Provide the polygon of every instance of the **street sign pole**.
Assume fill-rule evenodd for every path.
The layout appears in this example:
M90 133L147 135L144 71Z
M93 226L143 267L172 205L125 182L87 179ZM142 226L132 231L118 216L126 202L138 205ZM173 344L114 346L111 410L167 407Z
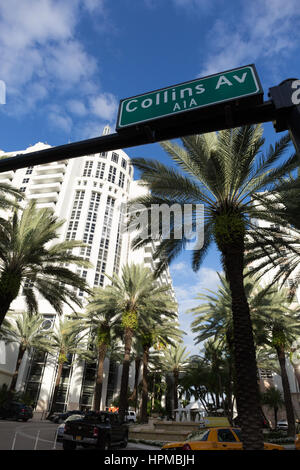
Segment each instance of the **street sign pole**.
M296 151L300 159L300 80L291 78L284 81L278 86L270 88L269 93L276 110L277 118L274 127L277 133L284 130L288 130L296 150Z
M263 102L263 92L254 64L235 69L130 98L121 100L119 109L116 133L24 154L19 154L12 157L0 159L0 172L8 171L58 161L114 150L164 141L190 135L207 133L220 130L273 121L276 132L288 130L300 157L300 79L289 79L274 87L270 88L269 93L270 100Z

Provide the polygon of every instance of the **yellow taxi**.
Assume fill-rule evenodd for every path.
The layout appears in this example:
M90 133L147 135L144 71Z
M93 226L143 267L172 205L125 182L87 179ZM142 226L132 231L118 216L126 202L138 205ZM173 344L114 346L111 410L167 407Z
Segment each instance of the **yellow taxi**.
M176 442L165 444L162 448L162 450L190 450L194 451L201 450L242 450L243 446L241 440L241 431L239 428L222 426L220 427L206 428L192 433L188 436L186 441L182 442ZM264 450L284 450L284 447L280 445L269 443L264 443Z

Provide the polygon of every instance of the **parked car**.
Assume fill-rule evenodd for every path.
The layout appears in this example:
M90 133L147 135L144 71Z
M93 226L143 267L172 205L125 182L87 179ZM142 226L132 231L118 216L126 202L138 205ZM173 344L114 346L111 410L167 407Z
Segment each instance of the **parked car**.
M225 427L218 427L214 428L208 428L191 433L185 442L176 442L165 444L162 448L162 450L190 450L194 451L201 450L243 450L243 445L241 439L241 432L239 428ZM264 443L264 450L284 450L284 447L276 444Z
M277 429L282 430L288 430L288 424L286 420L281 420L277 422Z
M72 421L77 420L81 420L83 419L83 415L81 414L71 414L65 421L65 422L60 424L57 429L57 441L62 441L65 428L65 424Z
M125 413L125 419L127 423L135 422L137 421L136 412L134 411L130 411L130 410Z
M6 419L21 420L25 422L32 418L33 416L33 411L31 407L21 402L14 401L10 401L5 403L0 406L0 416L2 419Z
M63 437L63 450L75 450L77 446L90 447L95 447L99 449L107 450L116 445L126 448L128 441L128 425L125 423L121 423L117 413L101 412L89 412L84 416L82 420L77 420L66 422L65 425Z
M84 412L79 410L68 410L70 411L62 412L56 412L52 414L49 418L53 423L55 423L59 424L65 422L66 419L70 416L76 414L84 415Z

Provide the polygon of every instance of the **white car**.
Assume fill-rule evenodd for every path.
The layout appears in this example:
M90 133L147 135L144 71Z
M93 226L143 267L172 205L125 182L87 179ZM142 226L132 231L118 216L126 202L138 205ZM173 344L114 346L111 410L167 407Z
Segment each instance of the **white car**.
M126 422L130 423L131 422L136 422L137 420L136 416L136 412L134 411L127 411L125 415Z
M286 430L288 429L288 424L286 420L281 420L277 422L277 429Z

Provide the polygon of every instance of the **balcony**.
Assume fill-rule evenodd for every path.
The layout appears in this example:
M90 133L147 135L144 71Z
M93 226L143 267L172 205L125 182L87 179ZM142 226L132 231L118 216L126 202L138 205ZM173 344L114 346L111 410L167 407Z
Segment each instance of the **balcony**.
M5 182L3 180L3 178L6 180L11 181L13 179L14 175L14 171L13 170L9 170L7 171L1 172L0 175L1 182Z
M3 184L11 184L12 182L12 180L7 178L3 178L2 180L1 175L0 173L0 182Z
M53 210L54 212L55 208L55 203L53 202L48 202L44 203L37 203L36 206L38 209L49 208Z
M57 173L49 174L51 173L45 174L41 174L33 176L32 176L31 180L36 184L43 184L57 182L62 182L65 174L56 172Z
M59 182L49 182L51 183L36 184L30 185L29 190L29 194L41 194L45 193L54 192L54 191L59 192L61 188L61 186Z
M66 164L60 163L56 163L58 164L49 164L39 165L35 167L35 175L46 175L60 173L65 173L66 169Z
M56 192L48 192L46 193L32 194L28 194L27 197L28 200L33 200L39 203L57 202L58 198L58 193Z

